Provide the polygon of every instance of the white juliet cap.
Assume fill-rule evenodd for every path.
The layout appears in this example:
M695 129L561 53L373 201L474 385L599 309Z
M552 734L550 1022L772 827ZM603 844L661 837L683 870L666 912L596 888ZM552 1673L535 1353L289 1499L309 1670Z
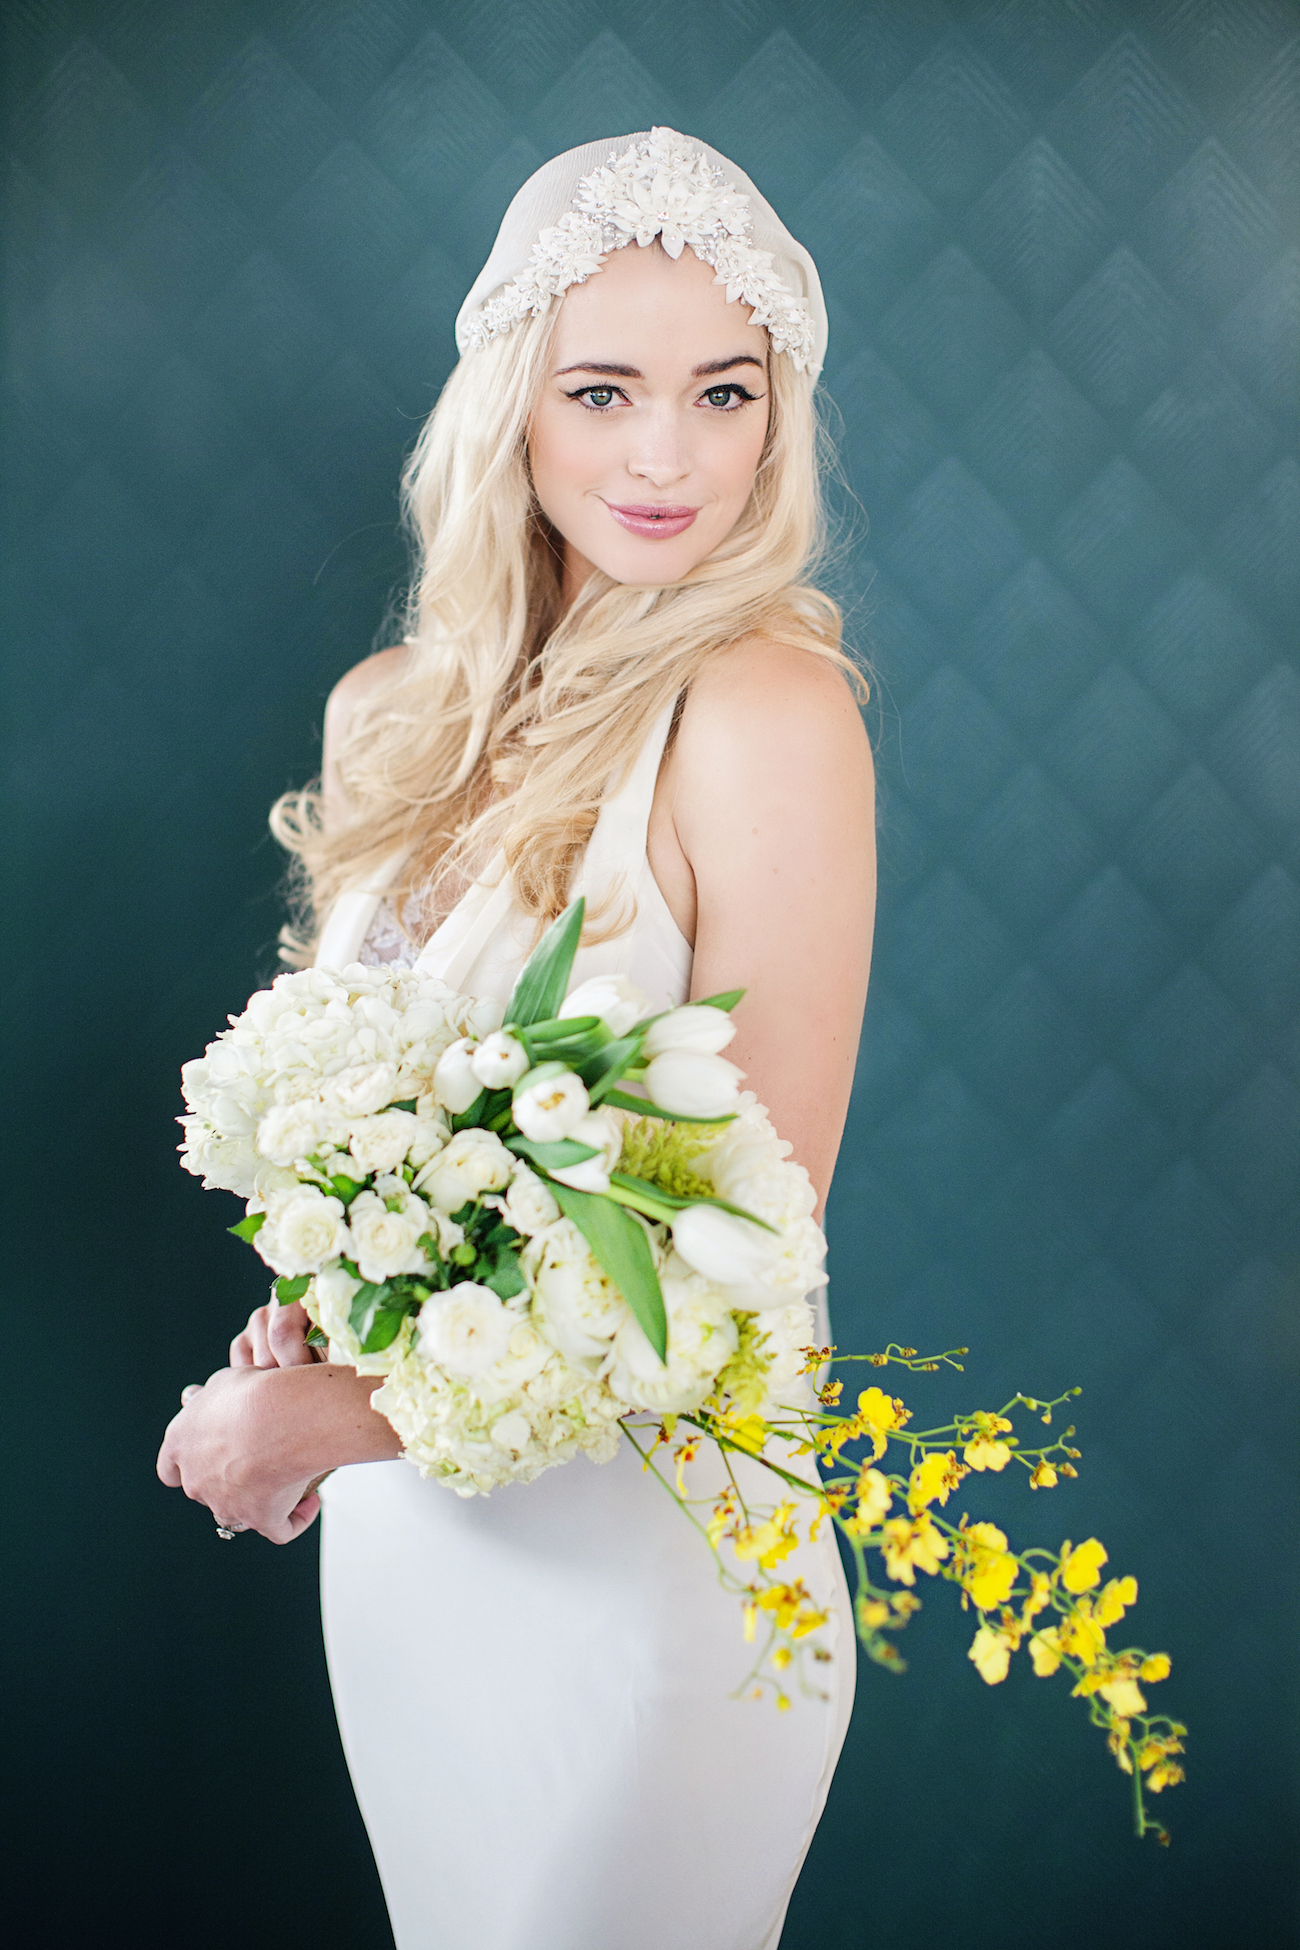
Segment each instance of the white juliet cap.
M824 361L829 326L816 265L742 170L709 146L665 127L584 144L549 160L528 179L511 201L488 259L460 309L456 324L456 343L462 356L514 327L528 313L541 313L572 284L597 273L606 254L635 241L644 247L657 236L674 259L687 247L713 267L730 300L752 307L752 322L767 328L773 346L815 379Z

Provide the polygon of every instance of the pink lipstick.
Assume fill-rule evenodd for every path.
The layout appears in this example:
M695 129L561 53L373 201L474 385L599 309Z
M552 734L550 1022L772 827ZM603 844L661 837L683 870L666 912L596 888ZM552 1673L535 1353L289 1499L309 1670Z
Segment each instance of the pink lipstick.
M624 505L606 504L613 518L624 528L638 535L659 539L666 539L680 534L691 525L699 512L698 508L650 504L640 505Z

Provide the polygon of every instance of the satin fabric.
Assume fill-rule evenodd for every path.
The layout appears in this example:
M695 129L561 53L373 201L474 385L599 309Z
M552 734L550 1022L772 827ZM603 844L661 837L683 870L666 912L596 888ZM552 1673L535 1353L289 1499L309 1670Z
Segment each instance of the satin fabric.
M581 1457L526 1484L463 1500L402 1462L341 1468L323 1486L322 1606L328 1662L344 1748L383 1884L398 1950L776 1950L791 1891L823 1807L852 1707L855 1647L849 1595L833 1539L825 1532L786 1563L832 1613L823 1635L834 1660L809 1669L822 1695L796 1697L791 1711L735 1695L750 1665L738 1600L720 1589L712 1554L628 1443L600 1467ZM672 711L664 712L622 786L607 797L583 861L583 891L635 903L633 925L616 939L580 951L573 978L612 971L632 976L658 1008L687 999L692 959L648 867L645 829ZM460 990L506 1000L532 936L499 870L468 893L418 957ZM337 904L322 938L320 961L338 967L356 958L384 889L382 876ZM721 1463L705 1448L687 1480L693 1496L721 1488ZM769 1477L749 1462L755 1498L770 1501Z

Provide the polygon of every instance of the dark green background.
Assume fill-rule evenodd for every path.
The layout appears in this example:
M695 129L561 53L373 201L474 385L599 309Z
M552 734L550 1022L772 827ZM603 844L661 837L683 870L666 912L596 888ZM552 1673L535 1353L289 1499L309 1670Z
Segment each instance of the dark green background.
M218 1544L206 1516L152 1480L153 1448L182 1383L207 1372L262 1287L258 1263L221 1230L235 1214L175 1168L176 1071L272 968L280 862L263 826L271 797L311 774L325 692L372 643L402 566L393 494L400 461L452 360L451 322L512 190L549 153L663 119L734 155L818 256L832 317L827 385L842 414L846 471L870 519L838 571L855 641L877 664L883 863L878 969L830 1228L840 1342L974 1346L968 1387L923 1384L938 1405L1081 1382L1082 1481L1047 1496L995 1484L985 1500L1030 1540L1098 1532L1143 1585L1137 1633L1175 1657L1163 1703L1192 1721L1191 1782L1167 1798L1173 1850L1133 1842L1123 1783L1061 1683L979 1684L951 1590L928 1592L903 1681L865 1670L851 1739L785 1935L786 1949L1284 1944L1294 1940L1296 1148L1300 1109L1296 573L1300 10L1282 0L863 0L306 1L6 4L6 480L10 746L4 863L10 876L7 1288L14 1716L6 1908L23 1944L382 1946L390 1939L334 1731L314 1605L315 1545Z

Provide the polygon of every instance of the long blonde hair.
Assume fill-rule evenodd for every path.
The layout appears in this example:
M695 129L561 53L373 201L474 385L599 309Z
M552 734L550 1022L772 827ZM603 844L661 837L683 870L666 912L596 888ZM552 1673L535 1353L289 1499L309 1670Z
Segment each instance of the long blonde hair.
M608 784L634 760L657 713L685 690L710 657L753 632L803 647L841 666L861 692L862 678L840 647L840 610L806 580L825 543L818 423L811 386L783 354L770 355L770 421L750 500L732 532L678 584L628 587L596 571L566 615L560 601L561 543L537 505L527 464L527 431L549 364L558 306L460 359L420 435L403 475L404 508L417 562L407 602L406 652L392 673L358 702L338 762L346 814L326 813L319 785L281 797L271 812L271 830L297 861L299 924L282 932L284 959L306 963L332 899L402 848L407 856L391 893L438 897L438 883L466 876L501 848L520 904L541 923L560 912Z

